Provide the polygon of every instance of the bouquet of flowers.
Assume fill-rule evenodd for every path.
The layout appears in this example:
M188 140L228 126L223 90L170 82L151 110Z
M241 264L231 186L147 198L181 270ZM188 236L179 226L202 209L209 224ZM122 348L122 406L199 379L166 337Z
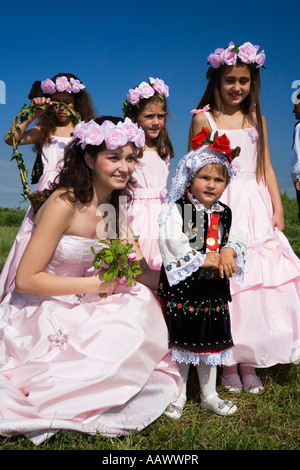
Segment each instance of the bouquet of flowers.
M121 243L117 237L116 239L110 240L105 239L98 241L104 246L97 252L95 252L94 247L91 247L94 257L93 265L95 269L105 269L104 278L105 281L109 281L118 277L119 279L119 284L128 287L136 285L135 278L143 272L139 265L139 262L136 258L136 252L132 249L133 245L127 241ZM107 294L98 294L101 296L105 296Z

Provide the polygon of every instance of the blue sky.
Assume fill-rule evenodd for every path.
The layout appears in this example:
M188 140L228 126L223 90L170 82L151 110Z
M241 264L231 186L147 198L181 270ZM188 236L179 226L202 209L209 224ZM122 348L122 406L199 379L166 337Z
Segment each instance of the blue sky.
M261 106L268 125L269 143L272 161L278 179L281 192L287 190L288 196L295 197L293 186L290 177L290 160L293 128L295 119L292 109L293 82L300 89L299 36L299 2L287 0L283 3L275 0L243 2L229 1L202 2L191 0L187 2L165 1L156 2L87 0L83 2L73 1L43 3L39 1L7 3L1 6L1 57L0 78L5 84L6 104L0 104L0 207L20 207L22 189L16 162L10 160L13 150L3 142L3 137L24 103L29 104L27 97L33 81L50 77L61 71L74 73L83 81L91 95L99 114L121 115L122 103L127 90L152 76L162 78L170 88L168 103L170 113L168 125L175 152L171 167L171 177L178 161L186 152L188 133L191 116L190 112L198 103L206 85L207 56L218 47L226 47L231 40L238 44L249 41L265 50L267 70L262 70ZM35 156L30 146L23 146L19 148L23 155L27 168L31 171Z

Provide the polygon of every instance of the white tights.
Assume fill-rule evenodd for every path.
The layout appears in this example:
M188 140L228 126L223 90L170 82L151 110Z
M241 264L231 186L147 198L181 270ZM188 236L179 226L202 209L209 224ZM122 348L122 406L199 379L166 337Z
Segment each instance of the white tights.
M201 398L205 398L211 395L216 394L216 385L217 371L217 367L206 364L204 362L200 362L200 364L196 366L199 381ZM188 375L190 364L183 363L179 363L178 365L180 373L182 377L183 381L183 386L182 390L181 397L186 396L186 392ZM216 397L212 399L217 402L219 399L217 395L214 396Z

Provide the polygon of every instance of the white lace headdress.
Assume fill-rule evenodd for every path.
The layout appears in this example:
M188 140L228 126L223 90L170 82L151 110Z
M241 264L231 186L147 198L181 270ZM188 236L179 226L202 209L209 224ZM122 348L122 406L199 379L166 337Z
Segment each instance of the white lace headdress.
M167 204L166 210L160 215L159 220L160 225L164 223L171 212L172 208L178 199L183 196L190 182L197 172L203 167L209 164L215 163L224 165L227 169L229 177L229 183L235 172L231 164L230 156L228 158L228 152L226 153L211 147L217 140L218 136L215 136L215 140L205 144L197 148L192 150L181 159L177 167L175 175L172 180L165 200ZM232 150L228 145L228 147L231 151L231 156L233 152L238 153L240 148ZM221 138L227 137L224 133Z

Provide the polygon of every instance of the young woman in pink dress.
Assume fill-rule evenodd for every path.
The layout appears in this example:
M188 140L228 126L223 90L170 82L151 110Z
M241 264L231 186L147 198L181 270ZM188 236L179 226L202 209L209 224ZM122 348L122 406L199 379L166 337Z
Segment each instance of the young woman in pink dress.
M268 145L267 126L261 111L259 99L260 83L260 71L265 59L264 51L258 52L259 47L247 42L240 46L230 43L226 49L216 49L208 58L210 65L207 75L209 81L205 92L197 108L191 111L194 115L190 128L190 138L195 136L204 126L212 136L217 130L221 135L225 132L233 146L241 146L241 155L234 160L237 173L224 193L221 200L231 208L235 214L238 230L246 237L248 249L244 282L242 286L232 284L232 300L231 309L232 333L235 346L232 360L224 363L221 380L229 390L238 392L243 388L253 393L262 393L263 385L254 369L269 367L279 363L290 363L300 358L300 261L294 253L282 231L284 230L284 218L281 198L275 173L272 167Z
M107 232L98 234L102 219L100 205L115 214L120 236L128 230L122 226L118 202L120 197L130 196L130 180L137 158L137 149L144 145L144 132L121 118L102 118L88 123L82 122L74 128L74 141L66 148L64 165L57 182L52 185L52 192L37 212L32 235L18 267L15 289L8 293L0 305L1 328L0 333L0 435L25 434L37 444L60 430L71 430L93 434L100 433L106 436L126 435L141 430L159 417L178 394L182 381L168 358L168 334L159 303L151 291L157 287L159 272L149 269L134 240L129 239L133 244L143 272L137 277L138 284L133 288L118 284L118 280L104 281L102 270L94 271L91 245L96 252L102 248L98 238L103 238ZM107 293L106 297L99 297L98 293Z
M20 140L20 145L34 145L37 151L41 153L43 172L36 186L37 192L50 187L49 186L57 176L65 147L71 140L74 127L71 117L64 108L54 106L51 102L63 102L76 110L84 121L92 119L95 115L91 99L85 87L75 75L67 73L60 73L51 79L47 79L41 82L35 82L34 86L36 97L32 99L32 104L45 106L45 109L38 108L32 118L19 125L20 129L16 137ZM0 276L0 301L13 285L17 268L31 233L34 217L32 207L29 207ZM5 141L8 145L12 145L12 140L8 132L5 137ZM28 128L36 119L37 123L33 127ZM36 90L39 85L40 93Z
M144 130L146 142L140 163L136 166L133 177L136 181L133 188L133 199L128 208L127 216L132 229L139 242L142 253L149 264L153 269L160 270L162 262L158 242L158 218L162 210L169 172L170 159L173 155L173 148L168 134L166 122L167 110L167 98L169 94L169 89L165 84L163 80L150 78L148 82L141 82L139 86L129 90L123 109L125 116L130 118Z

